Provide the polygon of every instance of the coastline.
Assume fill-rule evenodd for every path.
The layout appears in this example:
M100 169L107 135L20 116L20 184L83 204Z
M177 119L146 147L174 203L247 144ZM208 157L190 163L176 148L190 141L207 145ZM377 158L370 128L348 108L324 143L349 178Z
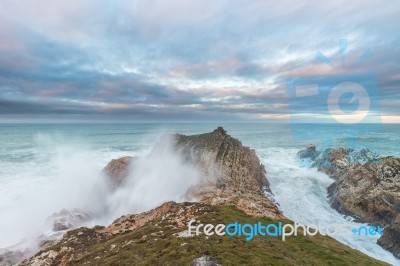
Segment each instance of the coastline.
M277 166L277 162L279 166L279 162L285 162L282 160L275 160L278 158L271 156L264 157L266 156L262 154L263 153L263 149L261 148L265 145L262 145L257 147L257 154L261 154L261 160L263 163L266 159L268 162L266 163L267 167L267 171L269 178L270 183L271 181L271 174L275 174L275 170L271 172L271 168L272 168ZM267 150L271 151L269 154L273 155L273 151L277 148L267 148ZM271 128L273 129L267 129L266 132L273 132L277 130L276 128ZM273 182L272 182L272 192L274 192L274 184L276 187L277 183ZM245 143L249 141L247 137L241 139L245 142ZM107 157L110 158L106 160L109 160L112 158L118 158L119 155L115 156L113 154L113 157ZM256 132L253 136L260 139L260 134L259 136ZM280 150L280 152L287 152L287 148ZM119 154L127 154L128 149L126 150ZM146 152L139 152L138 155L142 154L146 154ZM153 134L153 137L157 138L156 137L157 134ZM271 162L275 162L274 165L271 165ZM166 132L173 132L173 130L170 130ZM112 130L117 131L120 129L114 129ZM295 166L293 165L288 168L289 170L290 168ZM196 131L200 131L200 129L196 129L198 130L193 130ZM253 144L255 145L250 145L253 146L257 146L257 144ZM151 144L151 141L148 141L149 144ZM282 178L278 176L277 178L281 179ZM103 167L106 165L104 164L101 166ZM146 147L150 147L152 145L150 145ZM121 135L117 135L115 136L119 136ZM284 156L284 154L280 155ZM140 147L143 147L143 143L142 146ZM103 160L101 161L104 161L104 157ZM341 241L342 243L342 240L338 240ZM209 124L208 127L210 127ZM131 136L133 135L128 135Z

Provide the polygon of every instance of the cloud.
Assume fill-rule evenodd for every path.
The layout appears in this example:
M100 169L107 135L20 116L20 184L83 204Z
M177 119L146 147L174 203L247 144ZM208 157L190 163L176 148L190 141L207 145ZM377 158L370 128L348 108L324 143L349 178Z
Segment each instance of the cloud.
M103 117L109 119L123 114L140 120L159 119L208 119L212 118L235 119L282 117L288 116L288 100L285 86L286 78L296 76L319 75L326 79L335 74L354 71L369 71L375 73L380 94L381 110L385 115L400 115L395 107L399 98L400 34L397 29L400 4L394 1L338 1L327 3L314 0L303 3L296 1L210 1L124 1L42 1L30 0L24 1L0 0L0 120L13 116L46 116ZM337 41L340 37L349 39L347 63L355 62L365 50L370 49L374 55L357 67L336 65L332 68L315 60L316 51L324 53L335 63L340 63ZM293 111L301 113L307 105L316 103L305 101Z

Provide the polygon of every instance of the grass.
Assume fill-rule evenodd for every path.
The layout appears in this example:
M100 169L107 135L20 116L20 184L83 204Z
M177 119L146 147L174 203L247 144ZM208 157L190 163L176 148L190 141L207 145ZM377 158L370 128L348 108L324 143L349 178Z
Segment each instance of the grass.
M375 260L356 250L350 248L329 237L318 235L313 237L309 236L289 237L286 241L282 241L280 237L268 237L256 236L250 241L246 241L244 236L212 236L208 238L204 235L185 238L179 238L173 235L186 229L186 226L176 228L168 221L155 220L142 228L106 239L97 239L92 237L94 230L90 229L84 230L84 238L87 237L88 241L79 245L69 245L75 249L69 256L74 256L71 265L187 265L194 259L206 254L210 256L221 265L388 265L382 262ZM210 223L215 225L219 223L227 224L236 221L243 223L256 223L260 221L264 224L277 222L270 219L250 216L232 206L211 206L210 211L206 211L197 218L203 223ZM82 229L69 231L67 239L76 236ZM69 244L63 241L50 249L56 249ZM57 265L62 261L56 261Z

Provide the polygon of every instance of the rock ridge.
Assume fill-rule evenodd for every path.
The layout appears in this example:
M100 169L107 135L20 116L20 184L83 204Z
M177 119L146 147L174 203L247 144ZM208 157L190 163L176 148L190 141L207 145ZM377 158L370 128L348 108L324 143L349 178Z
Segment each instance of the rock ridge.
M163 135L150 153L155 153L167 143L171 143L174 150L181 155L184 160L194 166L200 174L200 182L188 190L187 195L188 200L193 200L214 205L219 204L234 205L251 215L266 216L277 219L284 217L282 213L275 202L269 197L272 193L266 175L266 171L256 154L255 150L245 146L237 139L229 135L222 127L219 127L212 132L190 136L179 134L167 135ZM124 157L119 159L113 160L104 168L104 173L114 181L115 185L120 185L128 175L129 168L134 158L130 157Z
M188 192L189 196L195 198L201 202L212 204L233 204L247 213L251 215L266 216L277 219L284 217L276 204L265 195L271 193L270 186L266 176L266 171L256 154L255 150L245 146L237 139L229 135L222 127L219 127L212 132L198 135L188 136L177 134L174 137L174 145L179 152L189 161L195 165L201 174L201 183Z

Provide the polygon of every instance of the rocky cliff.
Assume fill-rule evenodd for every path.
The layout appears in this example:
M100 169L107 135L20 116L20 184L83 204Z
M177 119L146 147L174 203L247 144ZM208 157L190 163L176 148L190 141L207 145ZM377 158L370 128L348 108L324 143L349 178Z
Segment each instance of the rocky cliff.
M236 206L251 215L265 216L276 219L284 217L275 203L267 195L271 195L271 192L264 167L260 162L254 150L244 146L240 141L228 135L224 129L220 127L210 133L191 136L187 136L178 134L173 137L175 147L186 159L194 164L201 173L201 183L188 192L190 196L201 202L212 204L231 204Z
M212 132L203 134L188 136L179 134L162 136L158 144L153 148L152 153L156 153L160 147L164 147L166 142L170 142L176 152L180 154L189 163L195 166L200 174L200 182L187 192L187 199L215 205L217 204L234 205L251 215L267 216L276 219L284 217L281 212L270 196L271 193L264 166L260 162L254 150L242 145L240 141L232 137L220 126ZM103 171L114 181L116 185L120 184L128 175L129 167L133 160L133 157L125 157L111 161Z
M400 158L390 157L380 157L377 153L367 149L362 149L356 150L348 148L328 149L322 152L316 150L316 146L310 146L306 150L300 151L298 155L301 159L305 159L310 161L312 167L316 167L321 171L326 173L336 181L328 188L331 206L345 215L349 215L360 221L385 227L384 234L378 241L381 246L390 251L398 258L400 258Z

